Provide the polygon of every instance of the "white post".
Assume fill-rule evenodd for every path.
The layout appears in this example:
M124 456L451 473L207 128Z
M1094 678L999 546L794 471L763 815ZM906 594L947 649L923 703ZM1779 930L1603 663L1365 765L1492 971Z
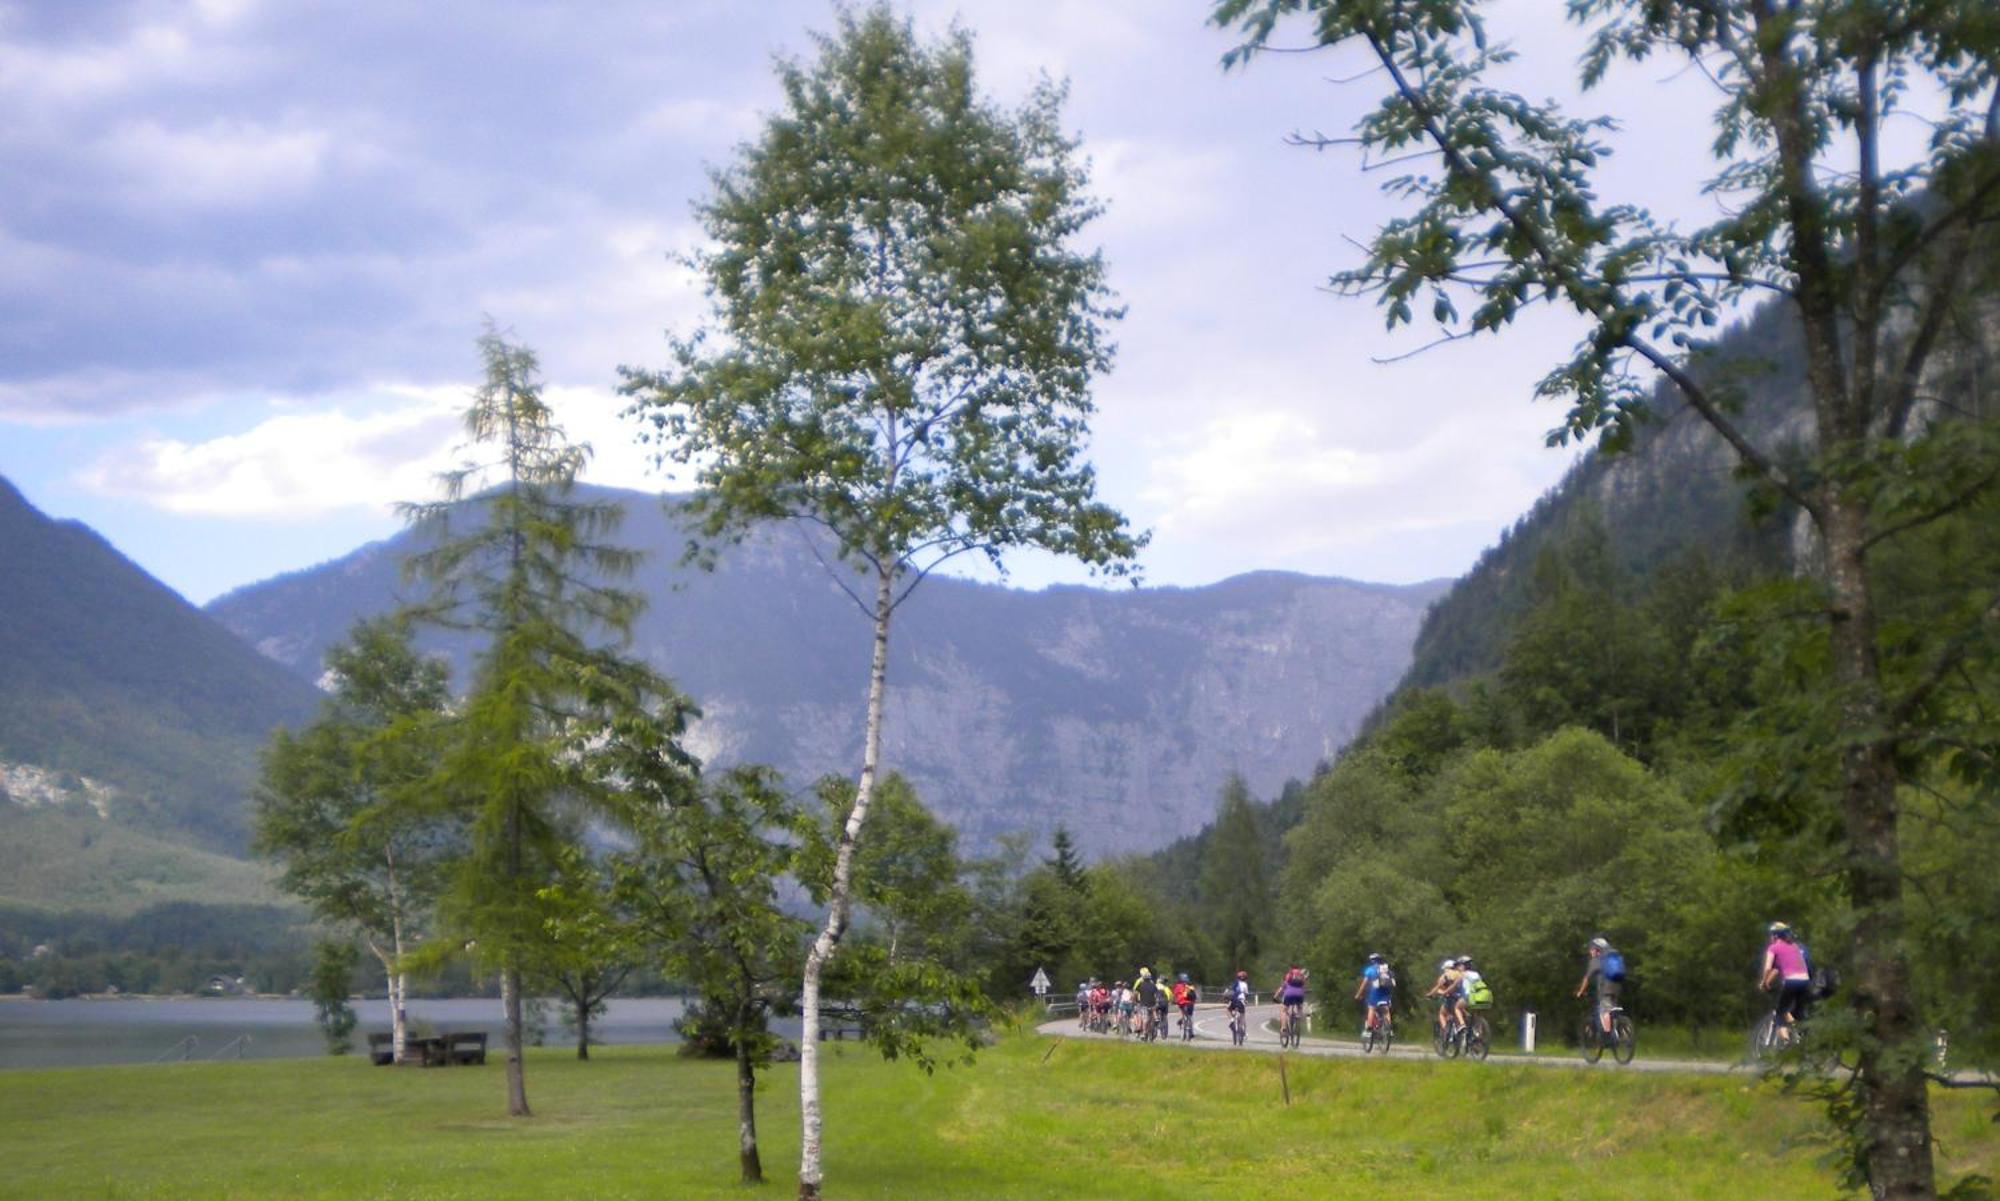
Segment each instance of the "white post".
M1522 1032L1522 1048L1525 1053L1531 1054L1535 1053L1536 1039L1536 1014L1532 1011L1527 1011L1523 1013Z

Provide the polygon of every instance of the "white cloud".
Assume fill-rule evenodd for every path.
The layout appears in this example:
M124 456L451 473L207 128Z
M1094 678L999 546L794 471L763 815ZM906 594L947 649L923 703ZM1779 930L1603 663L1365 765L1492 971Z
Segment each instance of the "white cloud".
M1372 557L1379 541L1422 537L1520 512L1543 489L1563 461L1503 430L1519 420L1509 412L1484 421L1476 414L1441 424L1409 443L1369 447L1342 442L1311 417L1274 408L1259 410L1241 402L1221 406L1232 414L1156 446L1140 500L1153 517L1159 549L1175 558L1191 547L1228 547L1235 562L1359 574L1340 565L1361 553ZM1441 565L1414 575L1441 574L1457 567Z
M303 196L317 188L333 154L334 140L326 131L308 128L273 128L246 121L214 121L197 128L172 128L152 119L140 119L121 126L104 141L99 151L115 165L115 173L133 191L156 199L209 208L248 208L275 198Z
M449 462L447 452L459 430L456 413L433 396L420 396L413 405L357 416L342 409L280 413L241 433L193 442L154 436L104 455L80 472L79 483L102 495L130 499L178 514L303 521L350 508L383 509L396 501L425 497L434 491L431 474Z
M343 510L388 511L395 503L435 497L438 472L458 465L464 457L461 417L468 398L464 386L397 386L379 388L370 399L329 406L312 398L273 398L267 405L277 411L244 431L196 441L152 435L104 454L77 473L77 482L98 495L134 501L176 514L272 521L310 521ZM584 479L611 486L660 489L668 486L635 438L636 427L620 415L628 402L608 388L549 386L543 394L570 439L590 444L593 454Z
M1163 141L1104 139L1086 147L1093 168L1092 191L1109 202L1104 228L1107 236L1156 234L1197 225L1216 217L1231 189L1225 184L1232 170L1229 157L1222 149Z

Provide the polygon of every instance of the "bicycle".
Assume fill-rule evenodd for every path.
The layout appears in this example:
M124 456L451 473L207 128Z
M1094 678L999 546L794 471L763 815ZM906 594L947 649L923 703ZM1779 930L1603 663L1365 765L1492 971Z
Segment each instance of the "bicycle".
M1233 1046L1240 1046L1244 1045L1247 1035L1245 1011L1241 1005L1231 1005L1230 1010L1230 1029Z
M1780 1037L1785 1028L1779 1021L1779 1011L1775 1006L1764 1014L1752 1028L1749 1038L1749 1062L1758 1062L1768 1059L1789 1048L1801 1046L1805 1041L1807 1032L1805 1019L1801 1018L1790 1022L1789 1037Z
M1441 1011L1442 1021L1433 1025L1433 1047L1440 1058L1456 1058L1464 1047L1460 1027L1451 1004L1446 1002Z
M1611 1009L1611 1028L1609 1034L1609 1047L1616 1062L1622 1065L1630 1063L1635 1052L1636 1036L1632 1021L1621 1007ZM1606 1037L1593 1010L1585 1016L1580 1030L1579 1045L1583 1059L1593 1064L1599 1061L1606 1047Z
M1375 1021L1365 1024L1360 1041L1365 1055L1378 1050L1386 1055L1389 1051L1394 1039L1393 1016L1388 1002L1382 1002L1373 1007Z
M1281 1049L1288 1047L1295 1048L1299 1046L1302 1033L1303 1001L1288 1001L1284 1003L1279 1033Z
M1182 1010L1179 1023L1182 1042L1192 1041L1196 1037L1193 1019L1193 1011L1191 1006Z

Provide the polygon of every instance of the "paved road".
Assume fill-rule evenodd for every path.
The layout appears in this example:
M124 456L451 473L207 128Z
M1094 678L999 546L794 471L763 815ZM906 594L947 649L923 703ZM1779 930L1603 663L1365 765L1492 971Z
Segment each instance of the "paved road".
M1753 1075L1760 1069L1748 1064L1703 1060L1644 1058L1644 1027L1639 1030L1641 1057L1626 1065L1619 1065L1607 1055L1593 1065L1568 1048L1535 1055L1497 1053L1487 1062L1575 1070L1597 1070L1718 1075L1736 1074ZM1273 1004L1251 1006L1247 1011L1246 1045L1238 1049L1230 1040L1227 1013L1222 1005L1197 1006L1195 1024L1197 1036L1192 1042L1181 1042L1177 1035L1178 1014L1172 1015L1176 1036L1167 1043L1201 1051L1271 1053L1280 1052L1276 1027L1281 1007ZM1397 1059L1435 1059L1427 1023L1406 1021L1398 1027L1398 1042L1389 1053ZM1291 1053L1322 1057L1364 1058L1357 1042L1309 1039ZM1045 1036L1119 1040L1119 1034L1093 1034L1080 1029L1074 1016L1042 1023L1037 1030ZM1958 1084L1991 1084L1995 1077L1982 1071L1961 1069L1950 1074ZM1421 1040L1406 1044L1400 1041L1406 1032ZM1358 1005L1354 1007L1355 1034L1359 1033Z
M1230 1041L1226 1009L1220 1005L1203 1005L1196 1008L1196 1040L1182 1045L1205 1051L1279 1052L1276 1025L1281 1007L1268 1004L1249 1007L1245 1047L1237 1048ZM1618 1065L1607 1056L1594 1066L1573 1052L1527 1055L1496 1054L1491 1062L1560 1068L1707 1074L1750 1073L1748 1066L1714 1061L1643 1058L1643 1028L1640 1032L1642 1056L1628 1065ZM1407 1031L1423 1041L1406 1045L1400 1041L1388 1053L1398 1059L1435 1059L1428 1026L1406 1020L1398 1027L1399 1037ZM1310 1038L1292 1053L1314 1056L1364 1058L1358 1043ZM1074 1017L1041 1023L1038 1030L1042 1035L1118 1040L1117 1034L1096 1035L1080 1029ZM1354 1006L1355 1032L1359 1033L1359 1006Z

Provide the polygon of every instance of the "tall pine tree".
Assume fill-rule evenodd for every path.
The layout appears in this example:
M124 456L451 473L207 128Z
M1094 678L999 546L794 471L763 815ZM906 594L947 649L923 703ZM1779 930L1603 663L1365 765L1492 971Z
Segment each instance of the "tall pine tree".
M593 768L593 753L620 723L658 719L676 736L685 720L685 707L663 679L617 650L641 604L640 597L607 583L630 573L636 556L607 542L623 515L614 503L575 499L572 489L590 450L567 439L542 396L536 358L489 327L479 343L486 375L464 417L473 458L443 476L443 499L403 508L411 524L435 540L405 566L434 587L419 613L426 620L483 636L484 644L433 784L467 819L471 837L446 898L446 914L480 959L499 973L504 1013L509 1114L529 1115L522 1061L523 978L546 943L549 903L543 893L559 876L562 850L594 807L601 811L617 794Z

